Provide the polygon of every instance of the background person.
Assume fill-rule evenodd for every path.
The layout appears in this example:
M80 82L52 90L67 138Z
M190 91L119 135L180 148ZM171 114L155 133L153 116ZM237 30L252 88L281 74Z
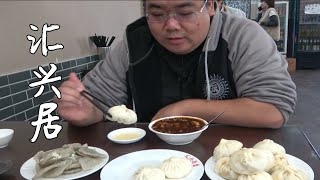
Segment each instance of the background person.
M92 71L87 74L82 83L74 73L70 73L70 78L61 85L60 90L63 98L54 100L58 105L58 114L72 124L80 126L85 126L104 120L103 113L79 93L85 89L102 98L109 106L99 104L100 109L107 109L113 106L124 104L131 108L137 113L139 122L149 122L153 119L176 115L185 115L194 116L209 120L225 110L228 110L214 122L232 125L251 127L258 127L279 128L288 120L294 109L296 102L296 95L295 86L287 70L287 62L277 50L274 42L257 23L246 19L220 12L213 0L183 0L179 1L163 0L146 0L146 15L127 26L123 40L109 53L105 60L99 62Z
M280 21L279 16L277 12L274 8L275 2L275 0L262 0L261 3L260 12L259 12L257 21L261 26L274 40L275 41L279 41L280 39Z

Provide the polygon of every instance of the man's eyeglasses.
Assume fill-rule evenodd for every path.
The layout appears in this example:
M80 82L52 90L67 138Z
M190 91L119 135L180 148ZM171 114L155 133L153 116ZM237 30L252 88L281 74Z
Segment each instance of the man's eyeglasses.
M180 22L195 22L197 19L198 14L202 13L207 3L207 0L206 0L203 6L202 7L199 12L192 10L194 11L188 12L179 13L161 14L156 14L158 13L152 14L152 13L150 14L148 13L145 15L148 21L150 22L159 23L163 23L167 21L170 17L171 16L176 20Z

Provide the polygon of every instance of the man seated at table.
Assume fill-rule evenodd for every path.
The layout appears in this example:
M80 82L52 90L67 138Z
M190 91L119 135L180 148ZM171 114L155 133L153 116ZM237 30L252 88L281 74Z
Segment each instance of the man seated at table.
M163 0L145 0L146 15L129 25L128 25L123 39L108 55L104 60L98 63L94 69L87 74L82 83L73 72L68 79L59 87L63 98L54 100L58 105L58 115L73 124L80 126L85 126L104 120L103 112L79 93L85 89L102 98L110 107L105 106L98 102L100 109L107 109L113 106L125 104L137 113L139 122L149 122L155 119L168 116L179 115L197 116L209 120L226 109L226 112L214 122L224 124L251 127L258 127L279 128L288 120L294 109L296 101L296 88L287 71L287 62L278 52L275 43L265 31L255 22L245 19L218 12L216 3L212 0L183 0L179 1Z

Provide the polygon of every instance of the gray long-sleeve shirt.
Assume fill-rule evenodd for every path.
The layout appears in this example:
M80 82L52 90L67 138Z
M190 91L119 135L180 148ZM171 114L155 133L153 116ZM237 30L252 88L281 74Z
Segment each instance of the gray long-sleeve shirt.
M287 70L287 62L283 56L277 51L276 45L270 36L255 22L245 19L229 15L225 13L216 12L212 20L208 36L203 49L203 54L207 51L209 55L212 54L212 58L208 59L210 75L218 76L223 71L231 72L232 77L228 79L233 81L229 88L234 84L234 89L237 97L244 97L251 98L257 101L270 103L276 106L280 110L286 122L289 118L289 115L293 113L296 102L296 88ZM132 24L121 42L108 54L107 58L97 64L95 68L87 74L83 81L86 87L95 94L101 97L111 106L126 104L133 98L133 103L137 101L135 105L141 106L138 98L136 99L129 93L133 93L128 79L130 67L142 64L141 59L148 59L153 50L148 46L151 40L136 36L143 25L147 29L147 24L139 20ZM226 69L213 68L222 63L226 63ZM199 67L202 68L204 55L202 55L199 61ZM134 56L130 56L129 52L134 52ZM104 105L100 104L103 108L108 109ZM136 42L136 44L131 44L128 42ZM140 41L134 38L141 38ZM226 57L224 58L214 58L216 57ZM143 99L149 97L139 97ZM203 91L200 87L199 92ZM133 28L134 34L131 33ZM140 33L147 33L143 31Z

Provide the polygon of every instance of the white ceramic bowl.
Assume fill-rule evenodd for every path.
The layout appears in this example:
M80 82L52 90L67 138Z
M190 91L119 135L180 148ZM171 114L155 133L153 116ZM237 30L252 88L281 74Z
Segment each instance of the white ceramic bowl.
M0 129L0 148L3 148L7 146L11 140L13 136L14 132L14 130L10 129Z
M138 128L123 128L119 129L112 131L107 135L108 139L116 143L121 144L128 144L136 142L140 140L146 135L146 131L142 129ZM137 137L132 138L132 137L127 139L127 138L123 136L126 135L124 136L133 135ZM121 139L118 139L116 138L120 136L122 136Z
M154 132L158 137L169 144L176 145L183 145L188 144L192 142L200 136L202 132L208 128L208 126L197 131L189 133L173 134L165 133L157 131L152 128L153 124L154 124L159 121L166 119L179 118L184 118L201 120L202 121L206 124L208 122L203 119L197 117L187 116L173 116L169 117L161 118L151 122L148 127L149 127L150 131Z

